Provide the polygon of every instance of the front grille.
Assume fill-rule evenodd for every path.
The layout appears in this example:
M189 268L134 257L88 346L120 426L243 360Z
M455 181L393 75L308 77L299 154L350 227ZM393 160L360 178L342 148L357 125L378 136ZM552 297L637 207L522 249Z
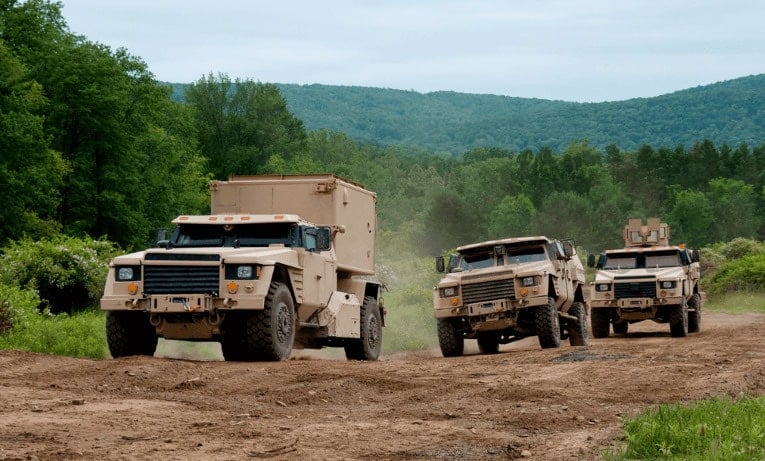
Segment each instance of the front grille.
M509 279L462 285L463 300L464 304L469 304L479 302L484 302L498 299L507 298L514 299L514 278Z
M627 282L615 283L615 287L614 290L616 299L627 298L656 298L656 281L650 281L648 282Z
M144 265L144 292L149 295L158 294L173 294L218 293L220 283L219 278L220 270L219 266L163 266Z

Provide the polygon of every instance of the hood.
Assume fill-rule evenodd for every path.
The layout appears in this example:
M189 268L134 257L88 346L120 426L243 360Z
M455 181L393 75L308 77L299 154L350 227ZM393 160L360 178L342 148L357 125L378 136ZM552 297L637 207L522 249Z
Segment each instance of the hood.
M513 264L502 266L494 266L486 268L458 271L445 274L439 283L439 286L443 284L449 285L454 284L470 283L476 280L484 280L502 278L513 278L531 275L543 275L553 270L550 261L544 260L542 261L531 262L520 264Z
M196 258L189 258L179 259L184 255L198 256L201 261L205 260L205 256L213 257L218 256L221 261L232 262L255 262L265 265L272 265L278 263L299 267L297 253L294 248L279 246L271 247L246 247L234 248L230 247L202 248L174 248L170 249L156 248L119 256L113 259L113 264L141 264L143 260L164 261L176 260L181 261L192 261Z

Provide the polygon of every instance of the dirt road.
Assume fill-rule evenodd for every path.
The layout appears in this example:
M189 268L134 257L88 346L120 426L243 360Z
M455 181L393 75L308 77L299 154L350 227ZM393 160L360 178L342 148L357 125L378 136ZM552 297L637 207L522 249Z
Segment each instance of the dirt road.
M388 355L376 363L349 362L324 352L279 363L236 363L141 357L112 360L75 359L9 351L0 351L0 460L123 459L203 460L278 459L324 460L355 459L434 459L445 460L512 459L579 460L597 459L603 448L619 441L622 419L657 403L686 402L717 395L765 394L765 314L727 315L706 312L701 333L671 339L668 326L644 322L632 326L629 336L592 340L589 347L540 350L535 337L502 348L497 356L470 355L445 360L437 350Z

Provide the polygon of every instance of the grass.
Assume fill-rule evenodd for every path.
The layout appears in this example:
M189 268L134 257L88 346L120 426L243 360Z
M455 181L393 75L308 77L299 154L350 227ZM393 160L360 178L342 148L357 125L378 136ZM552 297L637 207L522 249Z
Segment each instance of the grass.
M108 356L105 332L105 317L102 312L95 310L89 310L72 315L62 314L53 316L42 313L28 316L22 324L5 332L0 335L0 349L12 349L64 356L94 358L104 358Z
M751 313L765 313L765 293L745 292L740 292L736 293L728 293L724 295L711 295L704 305L704 308L713 311L732 314Z
M736 401L723 397L700 401L692 405L668 404L648 410L634 419L625 420L626 447L608 450L603 458L609 461L642 459L665 460L712 461L765 460L765 397L744 397Z

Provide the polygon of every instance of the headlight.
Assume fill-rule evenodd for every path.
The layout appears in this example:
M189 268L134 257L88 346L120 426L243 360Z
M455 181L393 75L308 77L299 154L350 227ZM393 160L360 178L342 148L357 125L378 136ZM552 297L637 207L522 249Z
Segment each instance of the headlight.
M446 287L440 289L440 296L443 297L450 297L457 296L458 292L458 287Z
M676 287L676 281L662 281L661 284L661 288L666 289L671 289Z
M531 276L527 277L523 277L522 281L522 285L525 287L533 286L537 284L536 279L535 277Z
M238 279L248 279L252 278L253 272L253 267L251 266L239 266L238 265L236 274Z
M133 281L140 280L140 266L116 266L116 275L117 281Z
M226 279L233 280L250 280L257 279L259 275L259 271L260 267L252 265L247 264L243 265L227 265L225 270L226 274Z
M611 287L611 283L598 283L595 285L596 291L601 292L603 292L610 291Z

